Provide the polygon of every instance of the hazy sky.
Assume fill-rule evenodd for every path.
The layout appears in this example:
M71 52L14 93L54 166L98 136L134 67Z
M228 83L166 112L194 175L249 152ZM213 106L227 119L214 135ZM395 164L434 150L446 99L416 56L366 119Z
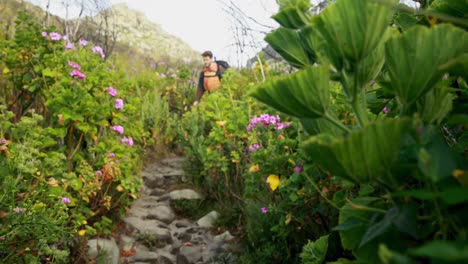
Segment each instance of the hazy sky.
M235 18L231 17L225 10L231 1L237 5L244 13L262 24L275 28L278 24L270 18L278 9L278 7L275 0L158 0L107 0L112 4L125 2L130 8L143 12L150 20L159 24L169 33L179 37L189 44L192 48L200 52L207 50L212 50L215 55L220 59L224 59L229 61L234 65L238 63L238 58L236 54L235 41L232 28L235 24ZM259 49L265 45L263 41L263 34L258 33L246 38L255 48L246 48L245 55L241 60L243 63L248 58L252 57ZM63 0L50 0L52 12L63 16ZM27 0L30 2L45 7L47 0ZM256 26L255 30L270 31L269 27ZM311 0L312 4L320 0Z

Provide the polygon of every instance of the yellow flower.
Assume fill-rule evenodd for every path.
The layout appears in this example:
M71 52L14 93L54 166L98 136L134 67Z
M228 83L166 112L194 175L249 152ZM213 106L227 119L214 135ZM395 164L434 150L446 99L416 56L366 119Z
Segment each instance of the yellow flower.
M273 174L272 174L270 175L269 175L266 181L269 185L272 190L274 191L278 188L280 184L280 180L278 176Z
M79 236L85 236L86 232L86 230L79 230L78 233Z
M226 121L216 121L216 123L217 125L222 127L226 125Z
M3 74L7 74L11 71L7 68L4 68L3 70Z
M292 215L293 214L289 213L288 214L286 217L285 224L288 225L289 225L289 224L292 220Z
M251 173L255 173L259 171L260 171L260 165L256 164L257 165L252 165L249 169L248 171Z
M51 179L50 177L47 183L51 186L54 187L58 187L58 182L55 178L51 177Z
M119 184L116 188L117 191L122 192L124 191L124 188L120 185Z

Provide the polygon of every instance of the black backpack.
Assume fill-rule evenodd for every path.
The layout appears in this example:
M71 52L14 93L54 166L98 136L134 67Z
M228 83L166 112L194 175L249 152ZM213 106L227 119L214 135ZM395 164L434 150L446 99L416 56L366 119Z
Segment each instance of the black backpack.
M225 61L219 60L214 61L217 63L218 67L217 75L218 75L221 80L222 77L222 73L223 75L225 71L230 68L230 65Z

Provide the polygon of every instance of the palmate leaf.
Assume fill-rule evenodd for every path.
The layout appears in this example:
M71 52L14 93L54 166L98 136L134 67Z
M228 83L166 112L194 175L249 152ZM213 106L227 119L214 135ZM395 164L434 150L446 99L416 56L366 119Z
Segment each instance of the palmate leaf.
M304 48L301 40L298 34L295 30L283 28L279 28L268 34L265 38L265 41L287 61L293 66L297 68L302 68L308 65L311 65L312 63L309 58L307 53Z
M253 92L252 96L264 103L280 111L293 116L301 118L317 118L322 117L326 114L330 104L329 69L325 66L319 67L310 67L282 79L270 81L262 85Z
M313 19L311 25L316 34L309 34L309 38L320 38L309 42L318 44L317 48L322 51L329 61L339 70L345 68L345 61L356 62L363 59L373 52L378 45L383 43L383 37L387 30L393 14L390 5L396 2L395 0L383 1L389 3L381 3L370 0L341 0L327 7L323 13Z
M283 3L282 7L278 13L271 17L278 22L282 26L286 28L295 29L299 29L306 25L310 20L310 14L309 10L312 5L308 0L297 0L293 1L286 1L289 3Z
M454 26L447 24L442 24L431 28L427 28L422 26L416 26L400 35L389 40L386 44L386 67L390 77L391 87L397 96L398 99L406 109L413 103L418 100L437 84L445 72L449 70L448 66L454 60L458 61L457 58L468 52L468 32Z
M358 183L367 183L373 180L386 177L386 171L390 169L391 165L398 156L401 138L403 131L408 127L409 121L401 119L388 119L374 123L359 130L354 131L346 138L339 138L326 134L321 134L313 137L303 143L302 148L307 156L322 167L336 175Z
M424 96L421 100L417 102L417 107L423 121L430 124L440 124L449 112L452 110L454 95L450 93L449 88L440 87L433 89Z

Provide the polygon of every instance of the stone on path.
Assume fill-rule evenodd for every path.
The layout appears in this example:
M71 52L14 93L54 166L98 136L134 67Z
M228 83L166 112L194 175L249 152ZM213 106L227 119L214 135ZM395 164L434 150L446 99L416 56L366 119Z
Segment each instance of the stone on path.
M189 200L193 200L202 199L201 195L194 191L195 190L188 189L184 189L182 190L176 190L169 193L169 195L170 199L175 200L180 200L184 199Z
M139 233L144 234L151 235L155 235L158 240L163 241L170 243L172 242L172 237L170 232L166 224L157 220L152 219L148 220L144 220L140 218L136 217L126 217L124 220L125 223L130 226L137 230Z
M107 240L109 239L94 239L88 240L88 255L91 259L100 260L96 262L108 264L118 264L120 255L119 249L114 239Z
M229 231L227 231L222 234L218 235L214 237L214 241L219 242L229 242L233 240L234 238L235 237L231 235Z
M219 213L215 211L213 211L203 217L197 221L197 224L201 227L205 228L209 228L213 227L215 222L219 217Z
M172 222L175 218L175 215L173 211L169 206L163 205L159 205L149 210L148 211L149 214L145 217L148 219L156 219L168 224Z

